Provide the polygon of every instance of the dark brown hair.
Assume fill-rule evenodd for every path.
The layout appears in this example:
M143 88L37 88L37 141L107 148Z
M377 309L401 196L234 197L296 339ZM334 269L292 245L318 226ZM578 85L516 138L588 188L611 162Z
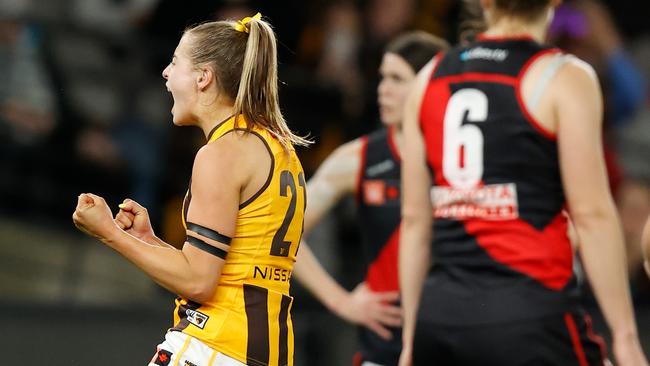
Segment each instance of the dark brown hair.
M534 19L540 16L543 10L549 6L551 0L495 0L495 4L497 9L505 13L528 19Z
M458 41L462 44L468 44L475 41L477 36L486 30L487 26L479 0L463 0L462 3L460 13L460 22L458 28Z
M435 36L423 31L409 32L397 37L386 46L385 53L393 53L404 59L411 67L415 73L416 73L439 52L449 48L449 44L443 39Z
M216 21L204 23L187 29L183 34L189 37L191 47L189 55L194 65L208 65L212 67L218 84L226 95L234 100L235 115L243 115L246 122L246 129L250 131L254 125L263 128L274 134L285 148L295 145L309 145L311 141L296 135L289 129L279 107L278 92L276 37L271 27L265 20L252 19L245 26L247 32L236 29L238 22L228 21Z

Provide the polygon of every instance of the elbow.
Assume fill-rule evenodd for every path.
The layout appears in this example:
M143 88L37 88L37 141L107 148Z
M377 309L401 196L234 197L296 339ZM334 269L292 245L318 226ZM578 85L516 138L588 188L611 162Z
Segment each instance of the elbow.
M417 210L406 210L406 209L402 211L401 224L403 228L415 228L424 229L431 228L432 222L433 220L431 215L427 215L425 210L424 212Z
M613 202L610 204L595 205L587 207L582 207L570 210L570 217L577 229L592 228L597 229L605 223L618 223L618 217Z
M196 281L196 283L188 289L186 296L188 299L201 304L208 302L213 297L217 287L215 282L207 283L207 281Z
M402 216L402 220L400 226L400 249L408 252L412 250L430 245L433 228L433 219L431 214L403 211Z

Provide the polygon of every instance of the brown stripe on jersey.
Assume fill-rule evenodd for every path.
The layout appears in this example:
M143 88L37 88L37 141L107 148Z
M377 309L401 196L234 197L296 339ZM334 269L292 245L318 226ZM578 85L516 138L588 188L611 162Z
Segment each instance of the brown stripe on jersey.
M254 285L244 284L244 290L245 310L247 318L248 326L247 359L247 365L252 366L266 366L269 362L269 336L268 313L268 290Z
M193 301L187 300L187 304L179 303L179 305L177 313L180 319L178 323L170 330L175 331L181 331L188 327L190 323L188 319L187 310L197 310L201 305L201 304ZM181 301L179 297L179 302Z
M291 304L291 298L287 296L282 295L281 305L279 315L279 354L278 365L283 366L287 365L288 361L288 320L289 308Z
M221 127L221 126L235 116L234 115L234 114L228 117L220 122L208 133L207 137L208 141L210 140L219 127Z

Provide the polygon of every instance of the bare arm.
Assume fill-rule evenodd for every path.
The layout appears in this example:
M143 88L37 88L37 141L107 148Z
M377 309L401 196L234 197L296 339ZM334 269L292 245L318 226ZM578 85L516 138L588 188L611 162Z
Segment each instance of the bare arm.
M403 131L404 139L402 174L403 199L402 204L402 224L400 236L399 261L399 276L404 317L403 340L403 353L399 365L411 365L410 355L415 327L417 310L425 277L430 265L432 229L432 206L430 196L430 191L432 180L426 165L426 155L424 143L419 126L419 116L421 101L430 75L433 67L431 63L420 71L415 87L409 96L405 110Z
M91 195L82 195L73 218L78 227L100 239L136 265L155 281L169 290L191 300L201 303L210 298L215 291L228 247L224 241L216 240L212 234L193 231L192 226L188 232L188 240L182 250L147 243L120 229L119 224L111 218L110 210L101 197ZM192 183L193 199L189 207L187 221L204 227L229 237L234 235L236 219L240 198L240 191L244 183L251 178L247 175L254 169L253 164L247 164L246 151L250 151L250 147L243 143L235 143L233 136L227 135L217 142L205 146L197 153L193 170ZM205 244L201 250L196 244L197 240Z
M307 235L311 230L329 211L343 196L355 192L357 177L360 168L362 143L360 139L356 139L340 146L326 158L314 175L307 183L307 195L309 200L304 219L304 234Z
M646 222L643 230L641 242L642 250L644 261L644 267L646 272L649 277L650 275L650 215Z
M307 186L308 205L304 216L304 236L308 234L340 199L344 195L354 190L354 178L360 166L359 154L362 146L357 139L338 148L325 160L312 178L308 181ZM293 276L332 312L337 313L337 305L345 301L349 296L348 291L338 284L320 264L307 243L303 241L294 267Z
M614 352L620 364L647 364L640 350L628 282L622 231L608 184L602 149L602 98L595 74L589 66L578 60L573 60L562 68L552 91L555 98L554 102L558 122L557 133L562 178L571 216L580 242L580 251L588 277L614 339ZM621 353L621 347L627 349Z
M308 205L304 216L304 236L308 235L311 230L329 211L340 199L343 195L354 191L356 176L360 166L360 158L361 144L360 140L354 140L338 148L325 160L314 176L307 184ZM327 282L329 289L339 296L347 292L332 279L317 261L307 243L303 242L294 267L293 276L331 310L329 295L320 285Z
M311 250L307 243L302 241L297 261L294 267L293 278L295 278L306 288L326 307L332 312L337 313L337 305L346 301L349 295L348 291L341 286L336 281L322 266Z
M157 246L165 248L176 248L170 244L167 243L161 239L156 236L152 236L149 241L147 241L148 244Z
M352 292L347 292L321 265L307 244L303 241L294 269L293 276L332 312L351 323L364 325L386 339L390 338L391 334L382 324L397 326L401 323L399 308L382 302L394 302L398 298L398 293L372 294L363 283ZM344 195L354 192L358 173L360 168L361 140L355 140L341 146L327 158L307 185L309 205L305 215L305 233L309 232L340 199Z
M299 259L294 268L294 275L314 296L332 312L341 318L351 323L364 326L371 330L384 339L390 339L393 334L384 326L401 326L401 309L393 304L399 297L397 292L374 293L363 283L359 284L351 293L342 287L321 265L308 246L303 242L300 249ZM299 272L295 271L300 266Z

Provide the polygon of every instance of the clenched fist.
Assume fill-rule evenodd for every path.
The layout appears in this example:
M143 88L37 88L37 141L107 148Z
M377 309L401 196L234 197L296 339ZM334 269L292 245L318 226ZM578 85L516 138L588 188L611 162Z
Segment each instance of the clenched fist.
M130 199L125 199L123 203L119 205L120 210L116 216L115 219L116 224L123 230L135 237L146 242L151 242L155 235L152 228L147 210L137 202Z
M103 198L93 194L89 193L79 195L77 206L72 216L75 226L84 232L101 240L107 239L115 229L119 229L113 220L112 213L110 209Z

